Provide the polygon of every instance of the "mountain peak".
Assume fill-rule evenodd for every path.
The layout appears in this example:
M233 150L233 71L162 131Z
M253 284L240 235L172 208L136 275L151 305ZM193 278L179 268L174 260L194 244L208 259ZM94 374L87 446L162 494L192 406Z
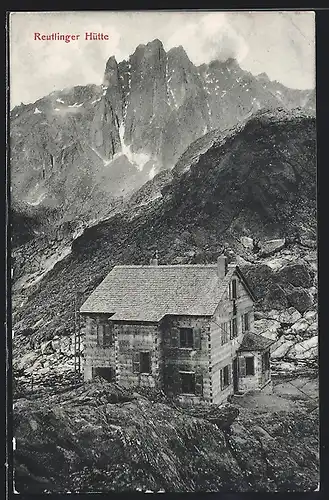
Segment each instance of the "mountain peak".
M186 66L186 64L192 64L185 50L181 44L180 46L172 47L167 53L168 58L170 58L175 61Z
M265 81L270 81L270 80L266 72L261 72L263 73L259 73L257 76L257 79Z
M111 56L108 60L106 64L106 68L105 71L111 70L116 68L117 66L117 62L115 56Z

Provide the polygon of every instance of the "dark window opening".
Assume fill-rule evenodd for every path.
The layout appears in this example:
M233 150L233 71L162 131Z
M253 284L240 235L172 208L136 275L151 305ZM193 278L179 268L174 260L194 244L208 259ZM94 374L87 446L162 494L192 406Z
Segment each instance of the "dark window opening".
M193 329L191 328L180 328L180 347L185 348L192 348L194 347L193 338Z
M254 365L254 357L246 357L246 376L250 376L255 374Z
M151 367L150 352L140 352L140 373L150 373L151 371Z
M229 386L230 384L230 365L227 365L221 369L220 372L220 380L221 390L223 390Z
M184 394L195 394L195 373L190 373L180 372L181 380L181 392Z
M230 284L229 290L230 292L230 299L233 300L237 299L237 282L234 278Z
M93 377L99 376L100 377L110 382L114 381L114 369L110 367L93 367L92 369L92 373Z
M230 326L230 338L232 339L236 337L237 337L238 333L237 326L237 318L235 317L231 319Z
M263 373L269 370L270 368L270 355L269 351L268 351L264 353L262 357L262 371Z
M244 332L249 331L249 313L246 313L242 315L242 331Z

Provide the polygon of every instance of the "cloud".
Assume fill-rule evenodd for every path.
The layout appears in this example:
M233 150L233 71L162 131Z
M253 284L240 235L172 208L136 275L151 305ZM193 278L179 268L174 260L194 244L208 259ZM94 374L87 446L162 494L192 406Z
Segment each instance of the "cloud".
M170 36L166 44L167 49L181 44L185 49L191 60L197 65L216 59L224 61L230 57L235 58L240 62L245 58L248 52L248 45L245 40L232 26L224 13L208 13L198 19L185 25L184 29L180 28Z

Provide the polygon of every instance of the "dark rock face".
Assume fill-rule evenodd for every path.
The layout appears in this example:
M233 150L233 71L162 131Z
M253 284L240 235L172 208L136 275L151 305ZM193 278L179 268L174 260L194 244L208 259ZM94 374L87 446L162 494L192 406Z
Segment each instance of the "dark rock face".
M297 287L287 293L287 299L288 303L301 313L303 313L311 308L312 304L312 298L309 293L308 291L301 287Z
M287 285L291 285L295 287L304 287L308 288L312 286L313 282L314 275L305 265L299 264L291 264L278 271L277 275L281 282Z

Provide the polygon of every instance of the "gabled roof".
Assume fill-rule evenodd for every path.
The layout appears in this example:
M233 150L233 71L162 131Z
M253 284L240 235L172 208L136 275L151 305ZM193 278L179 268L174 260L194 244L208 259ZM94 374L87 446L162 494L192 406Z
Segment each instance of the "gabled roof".
M252 332L246 332L244 335L241 343L238 350L241 351L260 351L264 350L270 346L274 341L265 337L261 335L256 334Z
M227 275L220 281L217 275L217 265L163 265L149 266L115 266L107 276L89 297L81 307L80 312L85 313L100 313L113 314L111 320L140 321L158 321L166 315L212 316L235 271L242 280L243 278L236 265L229 265Z

